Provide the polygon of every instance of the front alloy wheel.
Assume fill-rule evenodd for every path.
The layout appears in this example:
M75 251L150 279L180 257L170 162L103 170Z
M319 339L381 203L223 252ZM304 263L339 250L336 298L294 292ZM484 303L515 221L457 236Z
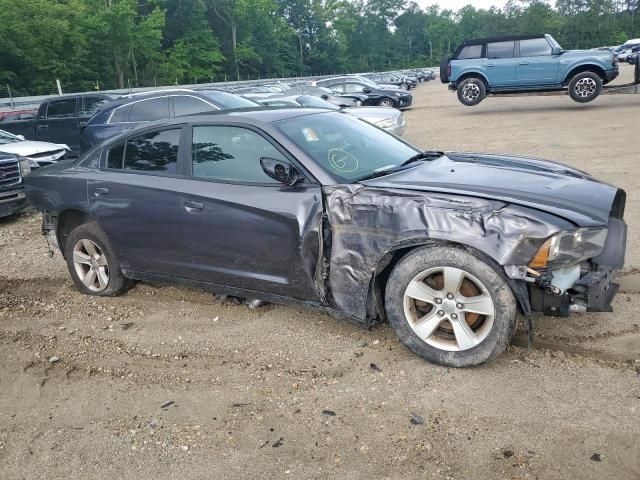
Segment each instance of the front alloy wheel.
M603 82L599 75L593 72L583 72L574 76L569 83L569 94L573 100L579 103L587 103L598 97L602 91L603 86Z
M395 265L387 281L385 296L385 307L389 322L401 341L412 351L424 359L437 364L454 367L466 367L480 364L496 357L507 347L514 333L518 311L515 296L498 270L475 254L459 246L435 246L417 248L406 255Z
M387 108L393 108L394 106L394 104L392 100L388 98L384 98L378 103L378 107L379 106Z
M465 271L454 267L435 267L419 273L407 286L404 297L404 313L414 333L426 343L442 350L453 351L467 350L478 345L486 338L492 327L495 314L494 303L485 286L477 278Z

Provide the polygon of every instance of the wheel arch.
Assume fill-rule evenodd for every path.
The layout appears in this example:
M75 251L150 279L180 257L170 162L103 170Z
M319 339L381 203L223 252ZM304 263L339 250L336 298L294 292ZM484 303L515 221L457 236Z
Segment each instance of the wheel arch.
M469 78L478 78L484 82L487 92L490 90L490 87L488 79L482 72L474 70L471 71L466 71L461 73L458 77L456 81L456 88L463 81Z
M88 212L75 208L69 208L59 212L57 216L56 235L60 249L64 257L66 240L71 232L80 225L96 221Z
M595 63L585 63L573 67L566 75L563 81L563 85L568 85L571 80L575 75L586 72L591 72L596 73L602 80L604 84L607 81L605 71L601 66Z
M463 249L474 255L492 267L502 278L507 284L517 299L519 311L526 317L531 313L531 308L526 283L509 278L501 265L487 253L473 247L455 241L439 239L425 239L413 241L407 244L401 244L397 245L383 255L376 264L376 268L372 274L366 296L367 316L371 318L379 317L386 318L384 306L384 294L388 277L400 260L417 248L442 246Z

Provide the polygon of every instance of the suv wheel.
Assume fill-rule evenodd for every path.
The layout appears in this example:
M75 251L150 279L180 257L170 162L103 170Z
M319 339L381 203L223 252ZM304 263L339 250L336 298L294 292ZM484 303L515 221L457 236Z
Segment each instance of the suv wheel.
M457 87L457 93L459 101L466 106L474 106L480 103L486 96L486 87L483 80L475 77L464 79Z
M394 101L389 98L383 98L378 102L378 106L389 108L393 108L394 106Z
M587 103L593 100L599 96L602 90L603 84L602 80L599 75L593 72L583 72L574 76L569 83L569 94L573 100L579 103Z
M122 273L118 260L106 236L97 223L91 222L77 227L72 231L66 241L65 248L65 256L70 274L77 289L84 294L100 296L113 296L124 292L133 285L133 281L126 279Z
M477 365L494 358L505 350L514 334L517 318L516 300L512 291L495 269L465 249L450 247L421 247L406 255L394 268L387 282L385 297L386 312L391 325L402 343L419 356L433 363L453 367L464 367Z
M402 83L401 86L401 88L405 90L409 90L409 85L406 83Z

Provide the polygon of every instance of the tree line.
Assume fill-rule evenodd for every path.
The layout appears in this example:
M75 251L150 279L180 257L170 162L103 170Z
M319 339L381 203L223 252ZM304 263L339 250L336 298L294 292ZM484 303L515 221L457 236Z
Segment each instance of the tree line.
M60 79L65 87L73 91L208 82L212 81L381 70L417 66L437 65L441 58L451 53L464 38L510 34L550 33L566 48L587 48L620 44L630 38L640 37L639 13L640 0L557 0L554 6L544 0L511 0L502 8L480 9L468 6L456 11L435 6L424 9L409 0L19 0L0 0L0 85L8 84L15 94L46 94L55 91L55 79Z

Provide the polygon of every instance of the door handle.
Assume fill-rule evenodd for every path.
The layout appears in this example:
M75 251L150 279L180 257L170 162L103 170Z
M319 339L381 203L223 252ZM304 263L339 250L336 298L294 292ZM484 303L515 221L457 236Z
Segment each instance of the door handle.
M47 125L39 125L38 128L41 129L46 129L50 127Z
M523 61L518 63L520 64L518 65L528 65L531 63L528 61Z
M189 213L200 213L204 208L204 204L200 202L196 202L188 201L184 203L185 210Z
M94 196L97 197L101 197L106 195L109 193L109 189L105 188L96 188L94 192Z
M491 68L495 67L495 64L487 64L486 67Z

